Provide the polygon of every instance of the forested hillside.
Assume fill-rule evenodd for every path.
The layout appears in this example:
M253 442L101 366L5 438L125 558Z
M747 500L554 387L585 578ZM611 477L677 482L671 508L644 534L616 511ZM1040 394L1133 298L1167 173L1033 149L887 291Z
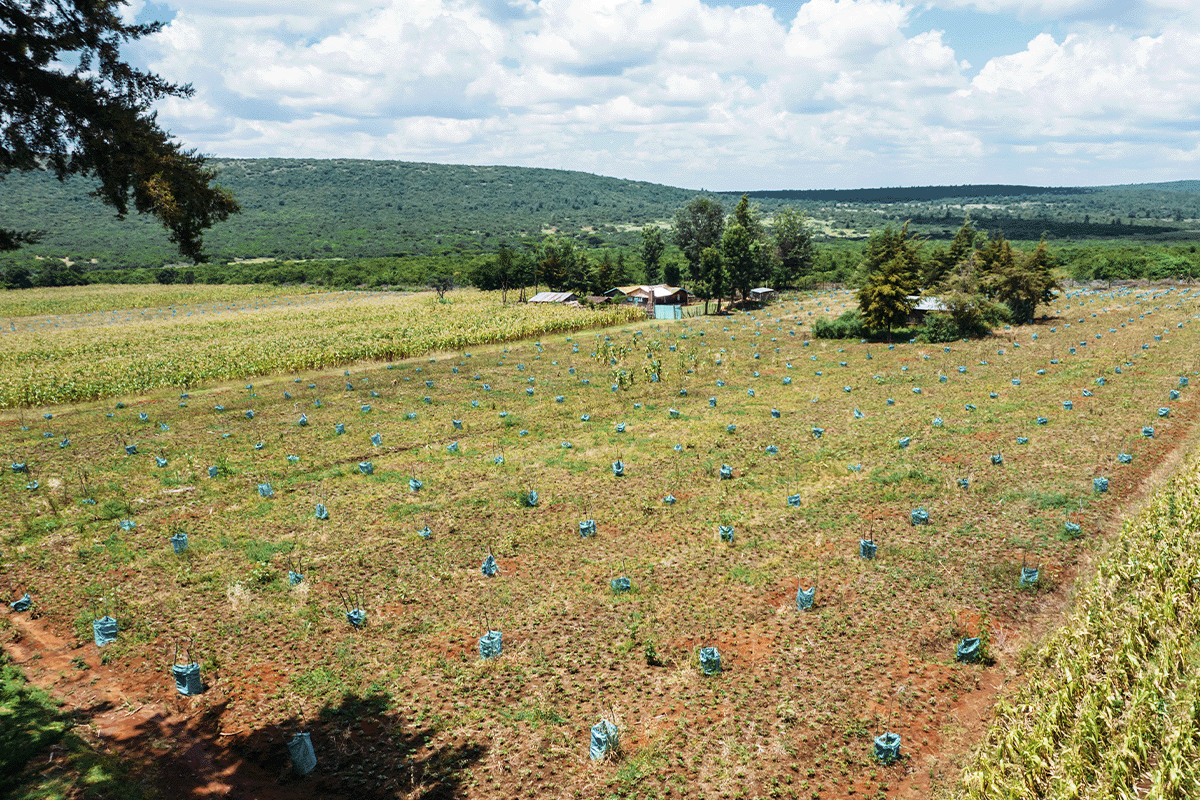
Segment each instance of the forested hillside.
M214 159L220 182L235 194L243 211L205 236L210 260L369 258L405 256L465 256L494 252L500 242L538 241L550 230L567 235L586 248L606 244L633 247L640 241L638 229L651 221L666 224L698 191L560 170L355 160L264 159ZM772 214L786 204L806 213L818 241L862 239L887 224L912 220L911 230L933 239L952 238L967 213L980 231L1001 230L1012 240L1037 240L1044 232L1053 241L1096 239L1152 240L1200 238L1200 181L1091 188L979 185L852 190L750 191L769 226ZM156 221L135 215L122 221L89 194L91 186L81 178L61 185L46 173L9 174L4 181L0 216L7 227L41 231L41 242L2 259L0 266L41 256L95 263L96 267L159 266L180 260ZM727 210L734 207L739 192L715 196Z

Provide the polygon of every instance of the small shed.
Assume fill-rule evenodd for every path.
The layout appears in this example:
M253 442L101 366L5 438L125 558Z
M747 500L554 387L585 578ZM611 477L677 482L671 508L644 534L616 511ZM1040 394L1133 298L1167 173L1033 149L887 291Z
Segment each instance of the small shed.
M764 303L775 300L777 296L775 290L770 287L756 287L750 290L750 298L759 302Z
M533 303L564 303L578 301L578 296L571 292L556 292L544 291L536 294L527 301Z
M949 311L948 307L943 304L939 298L931 296L908 296L907 299L913 303L912 310L909 317L914 321L918 323L922 322L928 313L932 312Z

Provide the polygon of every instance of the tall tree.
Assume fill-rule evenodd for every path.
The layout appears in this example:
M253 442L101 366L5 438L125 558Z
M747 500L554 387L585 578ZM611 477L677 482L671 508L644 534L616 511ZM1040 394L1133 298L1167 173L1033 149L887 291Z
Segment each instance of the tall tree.
M695 276L699 267L700 255L704 249L720 245L725 221L725 212L720 203L709 197L697 196L676 214L673 236L675 242L682 251L688 263L691 276Z
M613 274L611 279L613 286L621 286L629 284L630 280L629 267L627 263L624 250L618 250L616 261L614 265ZM612 286L604 288L602 291L607 291Z
M982 286L973 254L968 254L953 271L944 277L941 283L932 289L942 306L946 309L943 313L949 317L953 324L952 328L947 328L947 341L967 336L976 337L987 335L995 326L1011 318L1007 307L989 300Z
M655 284L659 282L660 269L659 264L661 258L666 247L662 234L662 230L658 225L648 224L641 229L641 239L640 256L645 266L646 280L647 284Z
M614 277L616 269L611 249L602 250L592 269L590 294L600 294L611 289L615 284Z
M507 304L507 292L519 279L516 255L507 242L503 241L499 244L495 258L481 262L473 269L470 275L471 284L484 291L500 290L502 294L502 303Z
M194 150L185 150L157 125L152 103L166 97L191 97L192 86L174 84L131 66L122 59L121 46L161 30L161 23L126 25L120 18L123 0L3 0L0 4L0 179L9 172L48 169L61 181L72 175L90 175L99 182L95 194L124 218L131 204L137 212L154 214L168 231L169 238L186 258L202 259L202 232L240 209L230 193L214 183L215 173ZM0 250L11 250L37 239L36 233L0 229Z
M748 298L750 289L766 280L771 272L770 248L766 240L765 231L756 208L749 205L748 195L743 195L724 231L721 243L725 261L730 289L736 289L744 300Z
M567 285L568 279L576 277L578 265L578 253L572 240L552 234L546 237L539 248L536 258L536 283L538 278L546 283L548 288L560 291Z
M920 262L918 252L920 243L915 235L909 236L907 223L898 231L890 226L873 234L868 242L861 271L864 276L858 295L860 310L864 323L871 330L886 330L890 336L892 329L903 325L912 309L912 301L907 299L917 291Z
M922 286L928 288L939 284L948 276L957 270L960 266L975 251L978 234L967 215L948 250L939 248L933 252L925 264L921 279Z
M785 206L776 212L774 223L775 243L778 265L774 287L779 289L796 287L800 280L811 273L815 260L816 254L806 215L792 206Z
M727 291L727 275L721 248L716 247L710 247L702 251L699 263L696 270L698 277L694 276L693 290L698 297L705 302L705 315L708 311L708 302L712 299L717 299L717 314L721 309L721 299Z
M977 252L978 268L981 274L987 275L1011 269L1017 265L1017 258L1008 240L1003 235L1001 231L992 233L985 245Z
M570 291L582 296L592 294L594 289L593 282L594 272L586 251L577 248L574 252L574 258L567 262L568 271L562 287L565 290Z
M1050 270L1050 259L1043 239L1029 257L1018 262L1008 249L1009 260L999 260L984 280L984 285L989 297L1006 305L1011 313L1012 321L1017 324L1024 324L1033 321L1038 304L1052 302L1055 290L1059 287Z

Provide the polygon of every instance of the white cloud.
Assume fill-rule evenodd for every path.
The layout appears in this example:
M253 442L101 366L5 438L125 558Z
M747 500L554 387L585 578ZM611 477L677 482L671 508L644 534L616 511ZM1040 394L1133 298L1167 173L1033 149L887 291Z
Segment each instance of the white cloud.
M995 58L971 77L941 30L913 30L915 5L894 0L810 0L785 19L766 4L734 7L689 0L387 0L330 2L300 15L294 3L271 0L178 0L175 16L162 33L138 47L152 69L170 79L194 82L196 99L162 103L161 120L190 145L221 156L345 156L559 167L706 188L845 186L974 181L1106 183L1114 165L1152 180L1179 177L1196 162L1200 51L1200 26L1168 23L1196 13L1173 0L1144 0L1131 5L1138 28L1102 18L1112 4L1098 0L935 0L936 5L1031 17L1072 16L1082 20L1063 37L1031 34L1024 50Z

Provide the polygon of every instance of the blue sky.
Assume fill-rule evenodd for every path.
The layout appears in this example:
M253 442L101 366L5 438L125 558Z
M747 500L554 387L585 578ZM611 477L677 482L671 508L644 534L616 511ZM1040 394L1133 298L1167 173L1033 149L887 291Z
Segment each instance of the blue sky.
M302 6L290 0L131 0L128 15L167 21L164 31L131 47L131 58L171 80L194 83L195 98L160 103L160 120L188 145L217 157L368 158L562 168L699 189L827 188L976 183L1091 185L1200 178L1200 4L1190 0L815 0L766 3L724 0L330 0Z

